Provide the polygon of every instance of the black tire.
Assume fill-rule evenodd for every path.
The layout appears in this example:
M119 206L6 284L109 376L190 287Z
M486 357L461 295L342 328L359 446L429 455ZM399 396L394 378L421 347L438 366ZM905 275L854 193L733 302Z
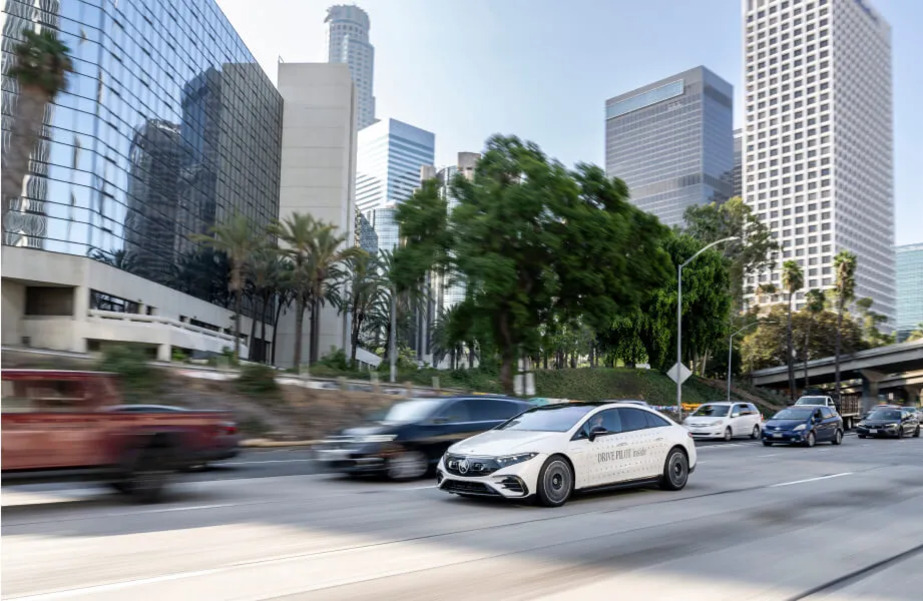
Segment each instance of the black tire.
M815 433L811 430L806 437L804 442L804 446L811 448L815 446L816 442L816 437Z
M896 438L900 439L904 438L905 434L904 433L904 428L902 424L901 423L898 427Z
M867 436L864 434L858 434L858 437L861 439L865 439Z
M171 461L172 449L168 447L151 447L142 451L131 471L125 479L112 485L120 492L129 495L132 500L142 503L153 503L160 500L175 471Z
M913 435L914 438L919 438L921 434L921 427L919 424L915 429Z
M553 455L546 460L539 474L537 485L537 499L540 504L546 507L558 507L564 505L574 491L574 474L569 462L560 455Z
M763 446L770 447L774 444L770 441L765 440L762 442Z
M727 427L724 433L723 440L726 442L730 442L733 438L733 436L732 431L730 427Z
M385 474L388 479L396 481L405 481L419 479L427 475L430 469L429 460L422 451L413 450L400 453L388 459Z
M660 481L660 487L665 490L676 491L682 490L687 484L689 473L688 458L685 452L679 448L672 448L665 462L664 471Z
M843 438L843 431L839 429L837 429L835 433L834 437L831 441L831 444L836 446L842 444Z
M755 440L759 438L761 433L760 427L759 425L755 425L752 432L751 431L750 439Z

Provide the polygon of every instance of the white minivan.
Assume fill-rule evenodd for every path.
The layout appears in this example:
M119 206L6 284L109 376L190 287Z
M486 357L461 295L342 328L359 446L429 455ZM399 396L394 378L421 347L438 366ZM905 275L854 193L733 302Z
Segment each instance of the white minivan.
M684 420L683 424L695 439L721 439L728 441L736 437L748 436L752 439L760 438L762 423L762 417L758 409L752 403L742 402L713 402L700 405L693 413Z

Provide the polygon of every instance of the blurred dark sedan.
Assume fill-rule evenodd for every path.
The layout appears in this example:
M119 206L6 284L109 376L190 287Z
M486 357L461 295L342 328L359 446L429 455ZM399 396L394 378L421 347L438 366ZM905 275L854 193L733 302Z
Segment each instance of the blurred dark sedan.
M361 426L346 429L322 442L317 449L318 459L327 470L354 475L375 473L396 480L408 480L422 477L430 473L451 444L493 428L530 408L530 404L514 398L478 395L470 396L419 398L398 402L382 415Z
M856 430L859 438L874 437L878 436L900 438L907 436L919 437L921 428L920 421L916 412L906 409L890 408L878 408L872 411L857 425Z

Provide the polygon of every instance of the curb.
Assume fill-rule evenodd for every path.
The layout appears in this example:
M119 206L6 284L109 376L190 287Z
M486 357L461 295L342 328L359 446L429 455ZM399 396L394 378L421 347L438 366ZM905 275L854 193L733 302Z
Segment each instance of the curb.
M289 447L306 447L318 444L321 441L311 440L306 440L284 441L265 439L248 439L240 442L239 446L243 448L266 448Z

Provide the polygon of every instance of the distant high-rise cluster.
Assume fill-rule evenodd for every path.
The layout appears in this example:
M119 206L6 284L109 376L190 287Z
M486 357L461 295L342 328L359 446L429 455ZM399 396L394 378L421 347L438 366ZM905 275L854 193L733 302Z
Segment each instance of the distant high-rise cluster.
M375 113L375 99L373 91L374 67L374 47L369 41L370 20L367 13L359 7L351 5L337 5L329 8L326 15L327 34L328 63L344 63L348 65L355 85L358 103L357 127L361 129L376 122Z
M890 27L866 0L743 0L745 115L743 138L744 199L770 229L781 250L778 263L794 259L805 271L805 289L833 287L835 280L833 260L838 251L848 249L857 255L856 296L873 298L875 311L887 316L892 326L895 315L894 268L893 138ZM752 290L761 283L782 284L779 266L774 270L748 276L747 287ZM803 305L804 290L796 294L796 307Z
M896 283L897 303L896 312L897 316L896 323L898 342L905 340L914 330L923 327L923 244L910 244L896 247Z

